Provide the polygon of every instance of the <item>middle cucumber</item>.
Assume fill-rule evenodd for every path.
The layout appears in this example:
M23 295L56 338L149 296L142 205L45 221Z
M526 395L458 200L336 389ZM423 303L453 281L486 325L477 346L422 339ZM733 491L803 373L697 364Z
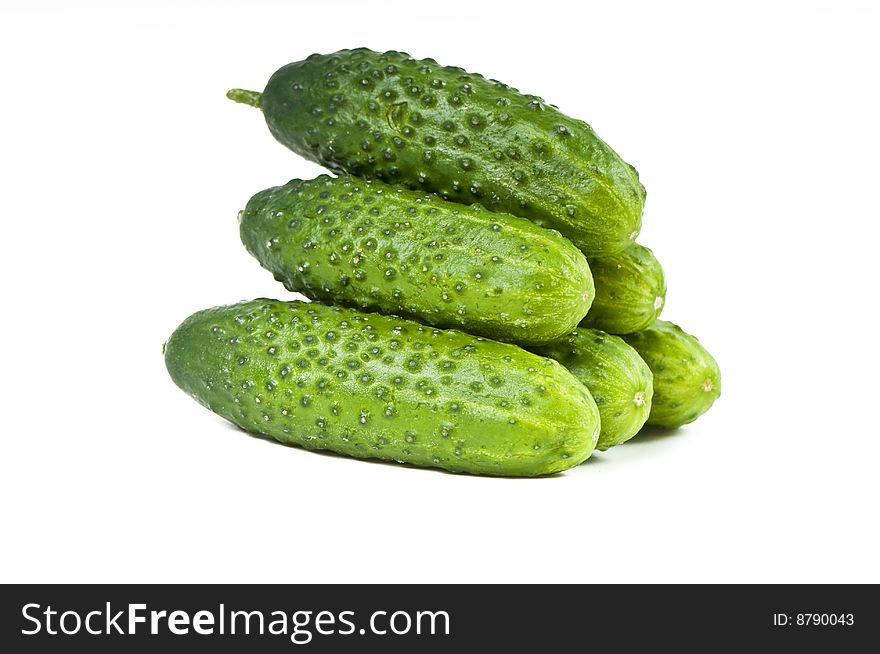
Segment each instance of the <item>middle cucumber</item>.
M594 296L593 280L585 255L557 232L540 228L526 219L489 211L478 205L460 205L423 192L348 176L334 178L324 175L312 180L297 180L256 193L239 216L241 239L250 253L288 289L318 300L408 316L437 327L456 327L474 334L524 344L543 344L572 331L588 311Z

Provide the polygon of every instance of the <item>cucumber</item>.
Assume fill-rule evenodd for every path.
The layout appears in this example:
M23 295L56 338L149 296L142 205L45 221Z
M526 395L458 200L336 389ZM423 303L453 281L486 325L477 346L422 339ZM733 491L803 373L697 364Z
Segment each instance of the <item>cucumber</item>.
M653 373L654 395L651 409L647 424L667 428L675 428L694 421L708 410L721 393L721 379L719 367L714 359L695 337L685 332L674 323L658 320L647 329L623 336L624 340L638 352Z
M645 192L635 169L620 158L585 122L568 117L536 96L522 94L511 87L455 67L440 66L433 59L417 60L402 52L378 53L362 48L325 55L317 54L282 67L271 77L263 93L234 89L227 94L233 100L261 108L272 135L288 148L333 170L437 192L447 199L466 204L480 202L489 209L523 216L544 227L556 229L591 257L615 254L635 239L640 229Z
M659 317L665 303L666 287L663 269L651 250L634 242L620 253L608 257L588 259L593 276L595 287L595 298L589 311L581 326L594 328L615 334L626 334L649 327Z
M593 281L584 255L557 232L543 229L522 218L489 212L478 205L466 206L445 201L435 195L349 176L338 178L323 176L311 181L298 180L257 193L240 215L240 234L247 249L291 291L298 291L312 299L412 317L430 325L457 328L496 339L521 343L546 343L572 330L586 314L593 296Z
M262 434L284 443L362 458L376 458L467 473L510 476L550 475L578 464L590 456L599 435L599 413L589 391L560 364L513 346L454 331L427 327L405 319L313 303L260 299L198 312L182 323L165 344L165 363L174 382L203 405L246 431Z
M635 350L618 337L599 330L581 328L549 345L530 349L535 353L558 361L589 389L598 407L601 425L597 449L604 450L624 442L634 436L646 422L652 407L653 387L651 371Z

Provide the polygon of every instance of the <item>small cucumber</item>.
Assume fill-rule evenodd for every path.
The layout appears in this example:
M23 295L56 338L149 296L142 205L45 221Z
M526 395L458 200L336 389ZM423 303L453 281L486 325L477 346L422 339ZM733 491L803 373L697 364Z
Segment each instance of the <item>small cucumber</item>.
M608 257L588 259L593 276L595 289L595 298L589 311L581 326L596 328L614 334L625 334L644 329L652 324L659 316L665 303L666 287L663 269L651 250L635 242L620 253Z
M652 407L653 387L651 371L635 350L618 337L599 330L581 328L551 344L531 349L536 353L557 360L589 389L598 406L601 422L601 429L597 447L600 451L624 442L634 436L646 422Z
M292 150L335 171L436 192L453 201L466 204L480 202L489 209L527 217L542 226L558 230L591 257L617 253L635 239L640 229L645 192L636 172L584 122L569 117L534 95L525 95L504 84L458 68L440 66L433 59L417 60L402 52L380 53L361 48L324 55L316 54L281 68L273 75L262 93L233 89L227 96L236 101L261 108L274 138Z
M524 344L548 342L572 330L586 314L595 291L588 264L581 252L557 232L543 229L522 218L489 212L478 205L466 206L445 201L435 195L349 176L337 178L322 176L310 181L297 180L257 193L240 215L240 235L247 249L287 288L317 300L408 316L434 326L459 328L478 335Z
M426 327L409 320L312 303L261 299L197 312L180 325L165 345L165 363L174 382L200 403L245 430L266 435L280 442L362 458L376 458L473 474L534 477L563 471L589 458L599 435L599 412L588 390L558 363L510 345L455 331Z
M675 428L694 421L709 409L721 393L721 379L719 367L714 359L695 337L685 332L675 324L658 320L647 329L623 336L624 340L635 349L648 365L654 376L654 396L647 424L667 428Z

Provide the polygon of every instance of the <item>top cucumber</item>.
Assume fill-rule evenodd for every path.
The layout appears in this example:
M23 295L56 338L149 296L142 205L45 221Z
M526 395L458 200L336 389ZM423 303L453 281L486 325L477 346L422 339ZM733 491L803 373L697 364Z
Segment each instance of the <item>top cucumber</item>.
M315 56L282 67L271 77L263 93L234 89L227 94L231 99L262 108L271 133L288 148L331 169L439 193L447 199L466 204L479 202L490 209L527 217L539 225L558 230L589 256L608 256L625 248L639 233L645 193L634 168L627 164L582 121L566 116L536 96L522 94L511 87L455 67L441 67L433 59L416 60L401 52L378 53L362 48Z

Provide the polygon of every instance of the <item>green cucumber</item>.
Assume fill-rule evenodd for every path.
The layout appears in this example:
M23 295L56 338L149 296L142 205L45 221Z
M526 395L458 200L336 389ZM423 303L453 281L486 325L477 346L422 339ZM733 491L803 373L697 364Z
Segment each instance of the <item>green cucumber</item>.
M478 205L466 206L445 201L435 195L353 177L334 178L323 176L311 181L298 180L257 193L240 215L240 234L246 248L287 288L313 299L387 313L402 314L434 326L454 327L495 339L528 344L549 342L572 330L586 314L593 296L593 283L587 261L580 251L555 231L543 229L522 218L489 212Z
M719 367L714 359L695 337L685 332L673 323L658 320L648 328L622 337L630 345L637 351L653 373L654 395L651 410L647 424L667 428L675 428L694 421L708 410L721 393L721 379Z
M629 440L642 428L648 418L652 405L653 387L651 371L635 350L618 337L599 330L581 328L551 344L531 349L535 353L558 361L589 389L598 407L601 425L597 449L604 450Z
M313 303L258 300L200 311L181 323L165 345L165 363L174 382L201 404L247 431L263 434L280 442L362 458L376 458L467 473L510 476L550 475L578 464L590 456L599 435L599 413L589 391L560 364L513 346L454 331L427 327L405 319Z
M625 334L648 328L659 316L665 303L666 287L663 269L651 250L635 242L620 253L608 257L588 259L594 280L595 298L589 311L581 326L594 328L615 334Z
M233 89L227 95L233 100L261 108L273 136L288 148L333 170L435 192L464 205L479 202L491 210L523 216L542 226L558 230L591 257L618 252L635 239L640 229L645 192L634 168L622 160L585 122L570 118L534 95L525 95L508 86L458 68L440 66L433 59L416 60L401 52L379 53L362 48L325 55L316 54L283 67L273 75L262 93Z

